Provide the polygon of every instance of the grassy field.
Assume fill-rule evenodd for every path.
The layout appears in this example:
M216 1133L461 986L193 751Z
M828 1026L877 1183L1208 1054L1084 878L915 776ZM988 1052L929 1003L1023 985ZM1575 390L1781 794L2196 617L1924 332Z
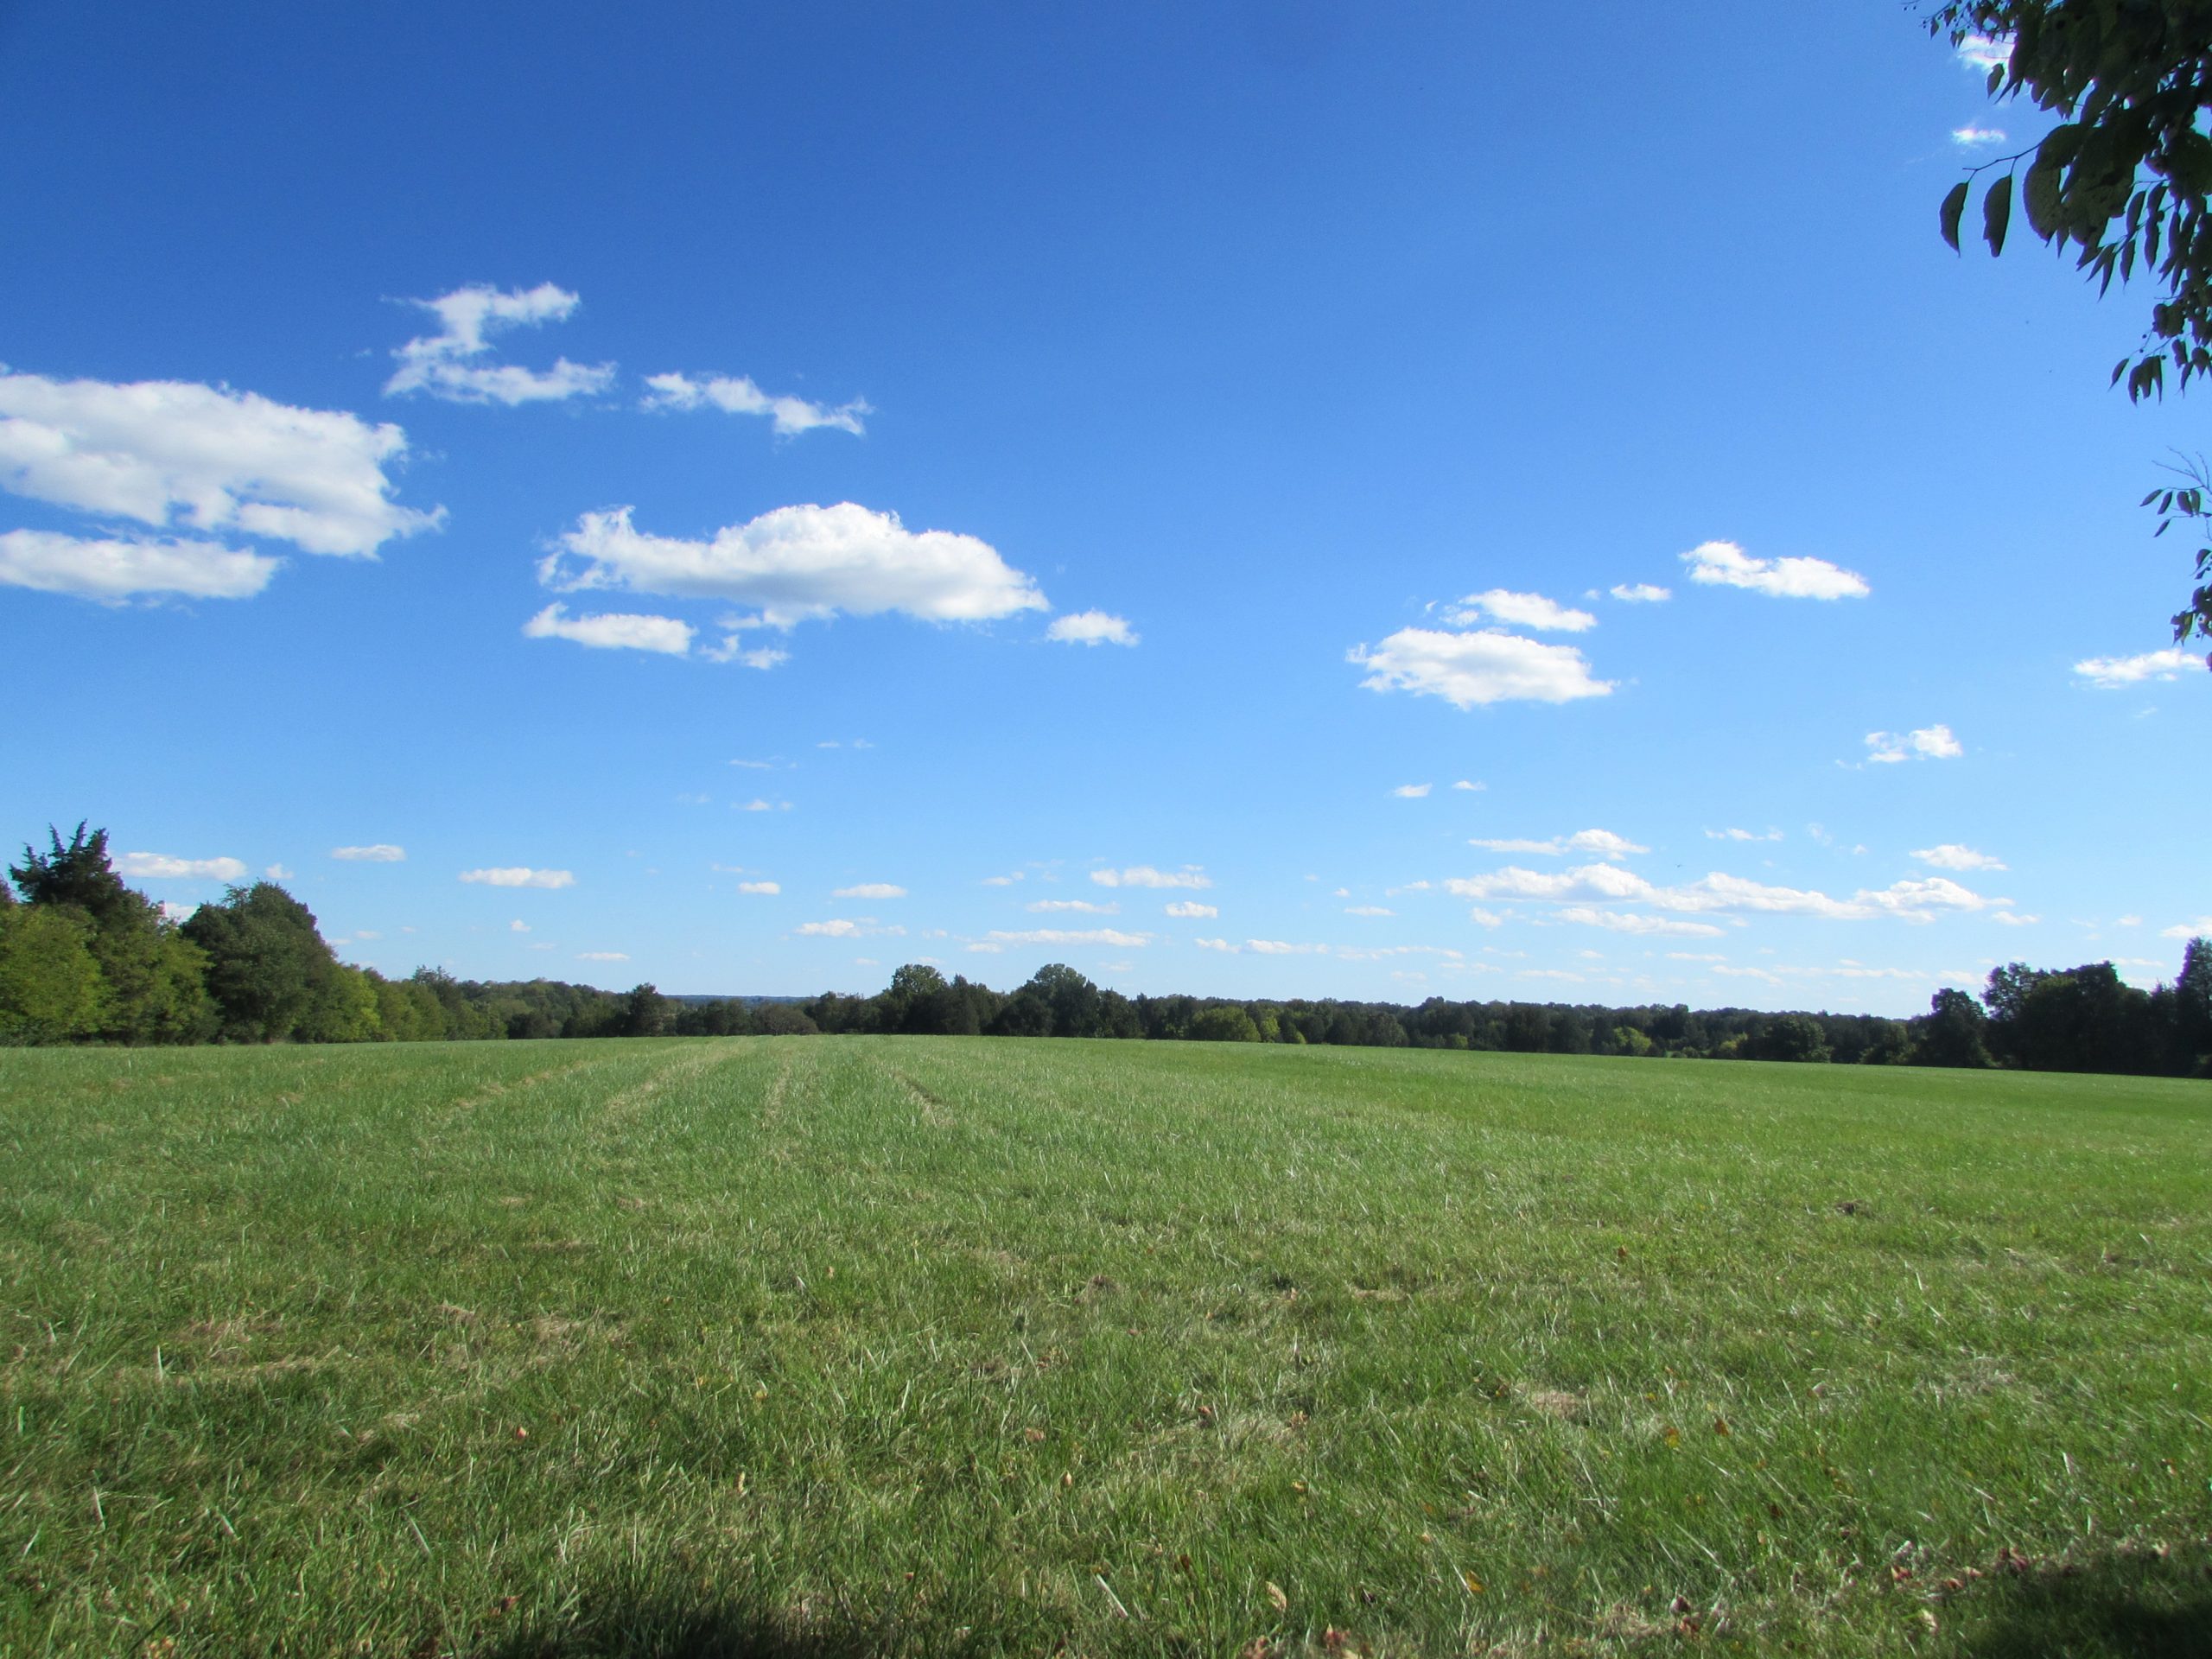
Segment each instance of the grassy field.
M523 1655L1745 1652L2203 1655L2212 1643L2212 1090L2172 1082L1395 1052L929 1039L817 1039L0 1054L0 1655Z

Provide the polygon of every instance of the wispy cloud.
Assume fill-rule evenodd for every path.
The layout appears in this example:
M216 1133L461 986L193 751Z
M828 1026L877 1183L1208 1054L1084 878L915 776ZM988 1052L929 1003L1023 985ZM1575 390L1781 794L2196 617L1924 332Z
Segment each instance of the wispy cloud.
M1512 626L1541 631L1581 632L1597 626L1597 618L1590 613L1567 607L1540 594L1496 588L1465 596L1444 609L1443 619L1454 626L1467 626L1486 619Z
M1556 836L1545 840L1472 838L1469 844L1491 851L1506 854L1561 855L1570 853L1592 855L1608 860L1648 853L1650 849L1609 830L1591 828L1564 837Z
M1737 544L1722 540L1705 543L1681 556L1694 583L1735 587L1773 596L1829 601L1867 596L1872 591L1865 578L1821 558L1809 557L1756 558L1748 555Z
M1963 747L1948 726L1941 723L1901 734L1886 732L1868 733L1865 740L1868 751L1867 764L1897 764L1911 760L1939 760L1958 758L1964 753Z
M1707 838L1739 842L1778 842L1784 838L1780 830L1771 829L1764 833L1752 832L1739 828L1731 827L1720 830L1707 830L1703 832Z
M708 375L696 378L679 372L647 376L648 392L641 405L647 410L690 410L709 407L728 413L770 416L776 434L786 437L820 429L841 430L858 436L865 433L863 416L874 412L864 398L856 397L841 405L827 406L793 396L766 394L748 376Z
M1185 889L1201 890L1211 887L1213 883L1199 867L1187 866L1179 871L1164 872L1148 865L1118 869L1104 868L1090 871L1090 880L1107 887L1127 887L1156 889Z
M1929 849L1914 850L1910 856L1936 868L1958 871L2005 870L2008 866L1996 858L1958 843L1944 843Z
M1610 590L1611 596L1618 601L1631 603L1656 603L1667 601L1672 598L1672 590L1665 587L1647 583L1615 585Z
M781 893L780 884L773 880L751 880L738 883L738 891L743 894L757 896L776 896Z
M541 869L524 867L483 868L461 872L458 878L461 882L508 888L558 889L572 887L575 883L574 873L564 869Z
M1171 918L1184 919L1216 918L1220 914L1217 906L1196 901L1173 901L1164 906L1164 913Z
M565 607L555 602L535 614L523 626L524 636L534 639L560 639L595 649L629 649L678 656L688 655L696 631L691 626L677 619L652 614L613 613L568 616Z
M192 859L151 852L128 852L115 860L115 868L120 875L140 880L192 880L238 882L247 875L247 867L238 859L225 856L203 859Z
M421 392L453 402L515 405L598 394L612 384L615 370L612 363L587 366L560 358L550 370L540 371L483 361L491 353L490 335L566 320L580 305L579 296L547 282L530 289L501 290L486 285L468 285L434 299L409 302L438 318L439 332L409 340L394 353L400 365L384 387L387 396Z
M1102 928L1088 930L1040 929L1015 931L993 930L987 936L989 941L1001 944L1093 944L1135 948L1151 944L1154 935Z
M842 899L888 899L907 897L907 888L888 882L873 882L855 885L834 890L832 897Z
M1033 913L1078 913L1101 915L1110 915L1119 913L1119 901L1110 901L1103 904L1081 899L1041 899L1027 904L1023 908Z
M404 849L399 845L388 843L376 843L365 845L343 846L332 849L329 855L333 859L346 861L393 862L404 861L405 856Z
M1430 795L1433 786L1428 783L1399 785L1391 791L1394 796L1402 798L1422 798Z
M1950 137L1954 143L1962 148L1975 149L2006 142L2007 135L2004 130L1970 124L1952 130Z
M283 560L200 541L75 537L60 532L19 530L0 533L0 584L112 603L143 595L172 595L187 598L238 599L257 595L282 566Z
M2152 681L2173 681L2191 670L2202 674L2205 667L2204 659L2176 647L2122 657L2086 658L2073 664L2073 672L2090 685L2099 690L2119 690Z

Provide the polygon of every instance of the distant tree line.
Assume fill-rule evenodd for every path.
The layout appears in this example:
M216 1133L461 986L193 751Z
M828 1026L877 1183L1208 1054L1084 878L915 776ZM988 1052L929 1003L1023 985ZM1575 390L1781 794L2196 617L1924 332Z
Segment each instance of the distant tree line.
M1182 995L1125 997L1063 964L1049 964L1010 994L918 963L900 967L873 997L829 993L810 1000L671 998L645 983L621 994L554 981L468 982L426 967L401 980L339 962L308 909L275 882L235 887L179 922L124 883L109 862L106 832L79 826L67 843L53 830L45 853L29 848L0 887L0 1044L149 1044L467 1040L675 1035L943 1034L1249 1042L1875 1065L1905 1065L2212 1076L2212 941L2190 940L2178 978L2148 993L2123 982L2109 962L2050 972L2013 963L1993 971L1980 1000L1953 988L1936 992L1928 1014L1908 1021L1869 1015L1449 1001L1434 996L1417 1006L1332 1000L1245 1001Z

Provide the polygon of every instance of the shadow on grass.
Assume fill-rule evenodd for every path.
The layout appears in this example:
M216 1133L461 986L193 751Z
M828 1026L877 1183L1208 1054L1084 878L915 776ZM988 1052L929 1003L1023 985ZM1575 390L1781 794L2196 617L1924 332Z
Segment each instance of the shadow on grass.
M2164 1560L2145 1554L2109 1558L2075 1572L2046 1571L1991 1583L1987 1601L1970 1621L1961 1618L1962 1652L1974 1659L2185 1659L2212 1658L2212 1560L2201 1550Z
M934 1621L926 1630L894 1620L868 1622L833 1615L800 1619L770 1616L735 1604L613 1596L590 1600L554 1625L528 1621L471 1650L471 1659L859 1659L862 1656L918 1655L944 1650L950 1632Z

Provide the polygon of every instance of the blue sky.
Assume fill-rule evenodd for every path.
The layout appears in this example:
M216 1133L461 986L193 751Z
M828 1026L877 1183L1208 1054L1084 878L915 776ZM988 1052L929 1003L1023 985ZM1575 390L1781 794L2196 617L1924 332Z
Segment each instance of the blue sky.
M1907 1013L2000 961L2113 960L2149 984L2212 912L2200 750L2212 675L2164 653L2189 569L2134 504L2203 428L2190 398L2136 408L2105 386L2149 302L2094 295L2027 238L2002 261L1942 247L1935 207L1961 167L2040 132L1897 7L1726 5L1586 10L1568 31L1525 8L766 6L324 8L0 7L0 690L10 710L0 801L15 838L89 817L148 890L185 906L274 868L358 963L706 993L872 989L909 959L1009 987L1053 959L1130 992L1647 1001Z

